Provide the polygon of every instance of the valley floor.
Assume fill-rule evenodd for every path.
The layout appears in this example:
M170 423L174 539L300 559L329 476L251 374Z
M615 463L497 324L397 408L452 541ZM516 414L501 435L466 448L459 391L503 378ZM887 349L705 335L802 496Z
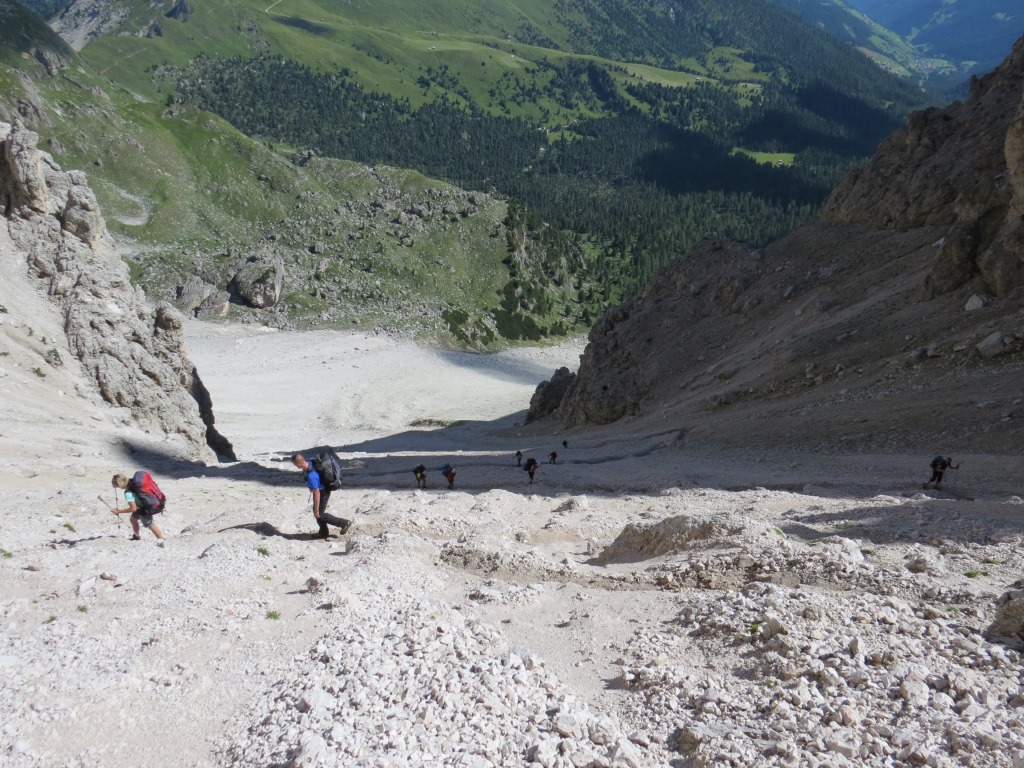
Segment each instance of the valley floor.
M291 333L190 323L188 348L213 397L220 430L235 442L241 462L221 465L181 462L160 442L84 410L6 423L0 436L0 762L12 766L496 766L1024 765L1024 669L1019 651L981 636L997 615L997 599L1024 575L1024 467L1020 456L956 456L963 468L946 479L950 493L921 490L930 456L779 454L697 447L677 442L678 430L637 435L629 424L566 433L549 424L518 425L535 385L562 364L574 368L583 342L483 356L430 350L372 334ZM110 474L149 468L170 497L162 547L147 533L135 543L95 497L111 497ZM318 541L302 481L288 455L334 447L345 465L344 489L332 495L330 510L355 522L348 534ZM516 449L542 462L534 486L514 461ZM446 462L457 467L455 490L448 490L437 469ZM411 468L424 463L429 487L417 491Z

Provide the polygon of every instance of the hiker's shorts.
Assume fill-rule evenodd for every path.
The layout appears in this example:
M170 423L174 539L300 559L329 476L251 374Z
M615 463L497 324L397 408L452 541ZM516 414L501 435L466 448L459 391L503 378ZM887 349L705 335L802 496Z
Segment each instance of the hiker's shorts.
M139 521L145 528L150 528L153 523L153 515L136 512L131 515L131 518Z

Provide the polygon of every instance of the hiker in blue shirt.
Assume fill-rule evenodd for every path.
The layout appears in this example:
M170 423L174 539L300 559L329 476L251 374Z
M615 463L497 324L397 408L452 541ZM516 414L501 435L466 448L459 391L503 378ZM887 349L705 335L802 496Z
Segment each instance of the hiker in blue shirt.
M313 465L307 461L301 453L295 453L291 458L293 464L302 471L306 484L312 495L312 510L319 527L319 538L329 538L328 524L338 527L341 534L346 533L351 524L349 520L335 516L326 512L332 490L324 486L319 473Z
M130 513L130 520L133 532L130 540L137 541L141 539L141 526L145 527L153 533L157 539L162 541L164 537L160 528L154 521L153 515L163 511L164 504L161 502L157 507L151 508L145 506L133 490L129 490L130 484L129 478L122 474L115 474L112 479L112 487L122 490L127 509L111 508L111 512L118 517L123 513Z

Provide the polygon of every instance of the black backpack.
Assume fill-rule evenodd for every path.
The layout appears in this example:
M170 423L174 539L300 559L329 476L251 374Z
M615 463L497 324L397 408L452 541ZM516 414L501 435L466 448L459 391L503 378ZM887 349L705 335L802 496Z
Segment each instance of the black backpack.
M323 488L327 490L334 491L338 490L342 487L341 482L341 469L336 459L332 453L328 452L322 452L315 457L312 462L313 469L318 473Z

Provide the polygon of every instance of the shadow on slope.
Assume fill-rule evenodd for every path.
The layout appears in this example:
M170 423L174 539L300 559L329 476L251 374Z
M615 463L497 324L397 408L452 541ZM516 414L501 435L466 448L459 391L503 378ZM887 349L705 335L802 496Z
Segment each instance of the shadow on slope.
M308 532L288 533L283 532L271 523L264 521L255 523L248 523L231 526L218 530L218 533L223 533L229 531L242 529L251 531L261 536L274 536L293 541L310 541L320 538L317 533Z
M779 522L779 528L788 535L811 541L834 535L867 540L877 545L907 543L938 545L945 542L991 544L1008 534L1024 533L1024 522L1017 506L1003 503L988 502L970 506L970 513L966 515L962 504L951 504L949 509L938 504L912 505L872 505L837 511L794 515L786 522Z

